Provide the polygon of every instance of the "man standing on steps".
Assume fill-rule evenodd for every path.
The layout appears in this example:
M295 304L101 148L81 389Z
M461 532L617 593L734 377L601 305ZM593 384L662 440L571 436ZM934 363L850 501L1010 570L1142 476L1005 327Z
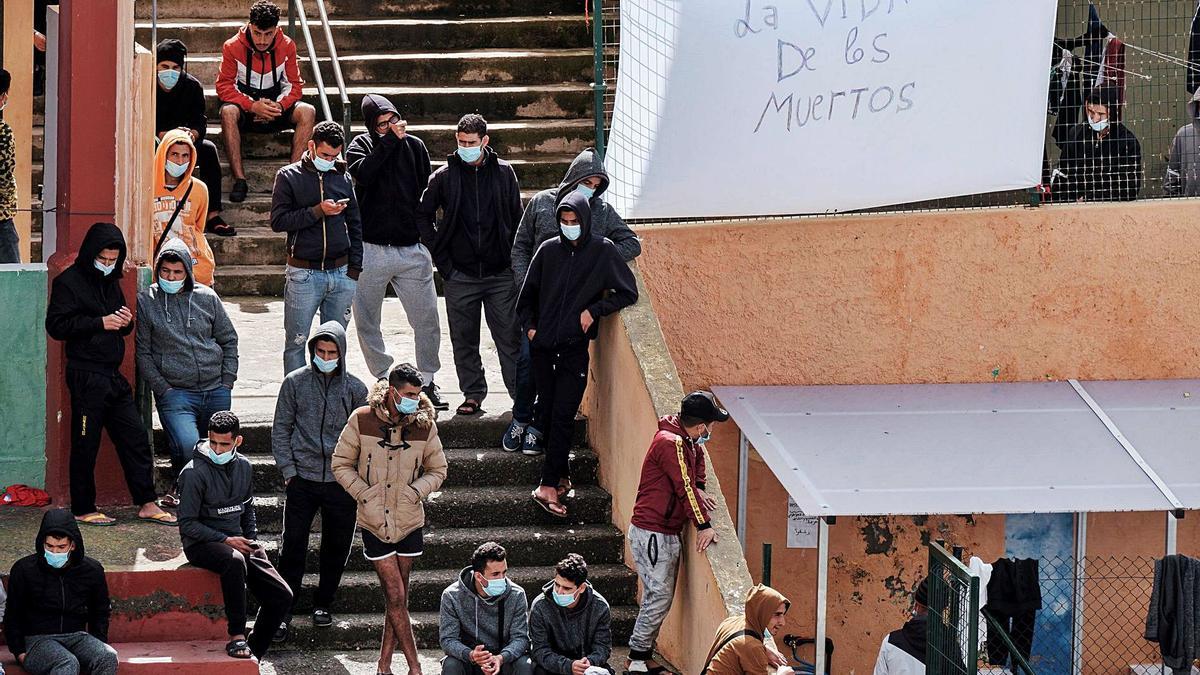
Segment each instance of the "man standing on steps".
M287 256L284 314L285 343L283 352L285 375L305 365L304 351L314 315L320 310L321 322L336 321L344 327L348 324L356 282L362 269L362 228L352 183L340 154L345 143L341 126L330 120L315 126L308 148L299 161L281 168L277 173L272 197L271 226L274 231L287 233Z
M416 364L424 380L423 390L437 410L449 408L440 396L433 379L440 368L439 354L441 333L433 271L433 261L428 248L421 244L415 213L431 172L429 154L423 142L406 131L406 123L389 100L381 95L369 94L362 101L363 118L368 131L354 138L347 151L348 168L355 181L355 191L361 213L363 233L363 273L358 280L353 307L359 342L369 370L376 379L385 378L394 362L381 333L381 312L386 290L390 284L401 302L413 333L416 350Z
M592 235L611 240L623 260L631 261L641 253L640 241L615 210L601 198L610 183L602 162L594 149L588 147L574 159L559 186L540 191L527 204L516 233L511 255L514 277L518 290L524 281L534 254L543 242L560 236L561 232L557 206L570 194L578 192L588 200L591 211L591 229ZM514 419L505 433L501 446L507 451L514 452L524 449L527 427ZM527 335L521 334L523 353L528 354L530 347ZM536 397L536 380L533 387L524 393ZM536 430L532 437L535 441L546 429ZM523 405L533 405L531 400ZM535 454L538 448L530 448Z
M496 542L486 542L475 549L470 566L461 570L459 579L446 588L441 595L439 625L440 646L446 654L441 663L443 675L533 675L533 665L529 656L528 607L525 592L521 587L507 578L506 550Z
M681 534L689 520L697 529L696 547L699 554L716 542L716 534L708 515L716 506L715 500L705 494L706 466L703 446L710 437L713 423L728 421L729 415L709 392L697 391L683 398L680 415L665 416L659 420L659 428L644 459L633 513L627 537L642 588L641 604L629 642L630 673L663 673L668 671L652 659L656 638L672 604L682 551Z
M387 600L386 618L377 672L390 674L393 655L397 642L405 656L410 675L422 673L407 605L411 572L415 558L422 554L425 517L422 501L439 488L447 476L447 461L436 426L436 411L422 389L422 376L410 363L394 366L387 379L376 383L366 406L355 410L337 442L332 464L335 477L357 503L357 521L362 529L364 556L374 564Z
M526 422L533 416L524 388L532 386L528 358L521 354L520 339L512 316L516 294L511 265L512 237L522 212L519 183L511 164L501 159L490 146L486 120L476 113L462 116L456 130L457 150L432 176L420 200L417 219L423 241L442 275L450 334L459 384L465 399L456 412L461 415L477 415L488 392L479 349L481 308L497 348L505 385L514 402L513 418ZM438 208L444 214L435 227L434 222Z
M286 496L279 572L290 587L298 591L302 586L310 534L314 517L319 510L322 520L319 566L319 585L313 599L312 620L315 627L331 627L333 620L330 611L351 549L355 525L356 502L338 483L332 470L332 461L338 438L353 411L366 403L367 391L365 384L346 369L346 332L339 322L329 321L317 328L308 342L309 362L286 376L280 388L272 426L272 452L285 484ZM290 609L275 634L275 642L286 641L290 627L291 613Z
M247 195L248 187L242 163L241 136L246 132L269 134L278 133L287 128L293 128L291 162L297 162L308 143L316 120L316 109L311 105L301 101L304 83L300 74L295 43L279 29L280 9L268 0L256 0L250 8L249 23L224 43L216 88L221 103L220 112L222 130L234 180L229 198L231 202L243 202Z
M153 461L143 420L134 402L132 388L119 370L125 355L125 337L134 330L134 318L125 301L120 284L127 251L122 232L113 223L94 223L86 234L74 263L53 280L45 323L49 336L66 343L66 380L71 402L71 438L70 481L71 509L79 523L100 526L112 525L115 520L96 510L95 470L102 430L106 429L115 448L134 504L139 506L138 519L174 526L177 520L158 506L153 479Z
M243 442L238 417L230 411L220 411L210 418L208 439L196 445L194 458L180 474L180 534L185 556L191 564L219 574L230 639L225 648L230 658L249 659L252 655L261 659L268 651L276 628L292 603L293 592L271 564L261 543L257 541L257 526L253 498L253 467L238 450ZM246 638L247 590L253 593L260 606L253 632Z

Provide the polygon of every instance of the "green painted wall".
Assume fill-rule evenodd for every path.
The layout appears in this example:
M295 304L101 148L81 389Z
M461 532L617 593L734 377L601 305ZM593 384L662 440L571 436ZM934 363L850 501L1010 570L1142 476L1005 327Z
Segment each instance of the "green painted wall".
M0 370L0 488L19 482L43 489L45 480L46 406L46 366L47 346L44 325L47 302L47 271L45 265L25 265L18 269L7 264L0 271L0 310L4 314L3 344L2 353L8 361Z

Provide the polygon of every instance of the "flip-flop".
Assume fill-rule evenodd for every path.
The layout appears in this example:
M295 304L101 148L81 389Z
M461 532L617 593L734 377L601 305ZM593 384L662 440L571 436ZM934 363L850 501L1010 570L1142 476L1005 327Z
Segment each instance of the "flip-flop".
M559 499L561 499L569 494L573 489L573 483L568 479L563 479L556 489Z
M115 526L116 520L102 513L97 512L86 516L75 518L76 522L87 525L97 527Z
M560 518L565 518L569 516L565 506L560 503L543 499L539 497L535 489L531 494L532 499L544 510L553 516ZM554 510L555 505L563 511L560 512Z
M151 516L137 516L140 521L152 522L170 527L178 527L178 522L176 518L169 513L161 512Z
M157 505L161 508L177 508L179 505L179 500L176 495L168 493L169 494L164 495L157 500Z
M249 659L253 656L246 640L232 640L225 645L226 652L229 657L237 659ZM239 652L245 653L243 655Z
M477 414L482 410L480 403L471 399L468 399L458 406L456 410L456 415L469 416Z

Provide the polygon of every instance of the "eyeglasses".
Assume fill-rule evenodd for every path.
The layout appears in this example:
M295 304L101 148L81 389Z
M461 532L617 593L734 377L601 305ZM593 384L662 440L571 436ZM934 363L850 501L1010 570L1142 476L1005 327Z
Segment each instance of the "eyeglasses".
M400 120L400 118L394 115L386 120L377 123L375 127L377 131L386 131L391 124L398 123Z

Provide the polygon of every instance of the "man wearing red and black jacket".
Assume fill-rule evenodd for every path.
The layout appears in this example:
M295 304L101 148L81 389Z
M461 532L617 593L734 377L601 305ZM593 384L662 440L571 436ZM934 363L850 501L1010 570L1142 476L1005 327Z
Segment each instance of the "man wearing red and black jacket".
M301 101L304 82L300 74L295 43L279 29L280 9L269 0L256 0L250 9L249 23L223 44L221 62L216 85L217 94L221 103L220 114L226 149L234 179L229 198L231 202L241 202L246 198L248 186L242 164L241 133L275 133L294 126L291 163L298 162L310 138L316 117L316 109L311 105Z
M629 672L660 673L667 671L652 660L655 641L672 603L677 573L682 552L681 535L689 520L697 529L697 551L702 552L717 539L708 514L715 508L715 500L704 493L706 473L703 445L710 437L713 423L727 421L729 416L710 392L695 392L682 399L680 415L664 416L644 460L630 528L627 536L643 591L640 609L629 641L630 657Z

